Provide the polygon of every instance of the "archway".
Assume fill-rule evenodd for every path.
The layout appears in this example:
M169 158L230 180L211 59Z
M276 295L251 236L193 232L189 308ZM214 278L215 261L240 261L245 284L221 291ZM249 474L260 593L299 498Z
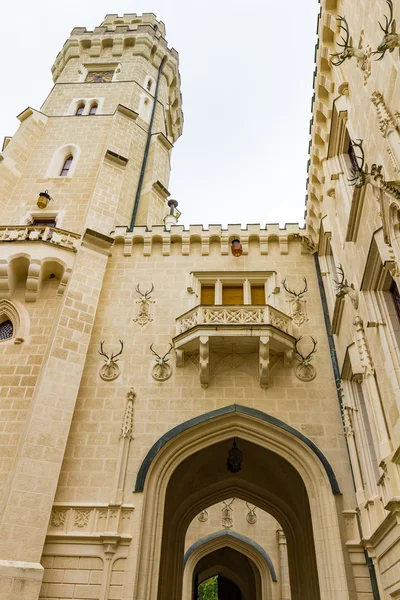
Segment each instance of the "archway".
M276 572L271 559L262 547L253 541L235 532L223 530L215 533L199 540L186 551L184 558L184 570L182 599L195 597L195 587L203 581L217 573L235 582L240 589L244 600L248 597L252 600L270 600L272 596L272 582L277 582ZM239 554L242 558L238 559Z
M135 597L140 600L180 598L182 593L184 538L189 522L204 508L229 496L235 496L255 504L272 515L280 522L287 538L292 596L293 600L304 598L309 600L343 598L349 598L334 493L340 493L332 469L324 456L306 437L277 419L256 410L234 405L189 422L170 432L153 447L144 461L138 476L137 490L145 480L143 515ZM229 473L226 468L226 458L235 436L243 454L243 468L238 474Z
M260 578L259 574L249 559L239 552L229 547L223 547L203 557L196 566L194 577L195 584L192 596L193 600L201 600L200 590L205 581L213 577L216 579L217 596L218 600L261 600L260 589ZM189 596L183 596L183 598L189 598Z

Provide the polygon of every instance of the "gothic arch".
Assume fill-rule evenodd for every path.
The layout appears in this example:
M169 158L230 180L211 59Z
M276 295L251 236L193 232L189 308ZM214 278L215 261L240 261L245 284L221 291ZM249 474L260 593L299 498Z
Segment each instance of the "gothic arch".
M259 582L257 586L257 597L253 600L270 600L272 597L272 583L277 581L275 571L271 560L267 553L257 544L251 540L234 532L228 531L220 531L199 540L187 550L184 561L185 563L182 600L193 597L193 581L195 572L201 560L205 557L223 548L230 548L248 558L254 569L257 573Z
M175 427L168 431L154 444L146 455L139 469L134 490L135 492L139 492L143 491L147 475L153 461L164 446L171 440L178 435L187 430L211 419L234 412L254 417L281 429L293 435L303 442L314 452L321 462L325 470L330 483L331 489L333 494L341 494L340 489L333 470L328 460L318 447L308 438L303 434L283 421L259 410L243 406L236 404L209 412L189 420Z
M183 576L183 551L185 532L191 520L206 507L228 496L235 496L252 502L269 513L280 522L287 538L291 564L291 581L293 600L302 598L332 600L340 596L344 600L349 598L337 509L334 494L340 493L333 471L318 448L293 428L269 415L246 407L233 405L191 420L165 434L153 447L144 460L137 479L136 491L144 491L143 496L139 495L135 498L138 509L144 511L140 539L135 597L139 600L160 600L181 595ZM235 436L247 455L252 457L240 474L227 475L223 458ZM266 470L255 483L245 478L256 474L260 465ZM282 480L271 482L266 471L272 468ZM296 489L301 495L301 509ZM285 494L280 495L279 484Z
M54 152L45 175L46 178L56 178L60 177L60 173L65 161L68 156L72 156L73 158L67 177L69 178L73 176L80 156L81 151L80 147L73 143L69 143L64 145L60 147Z
M199 540L190 547L185 554L184 561L185 565L183 583L183 599L192 597L193 576L197 565L202 558L218 549L228 547L233 549L247 557L255 566L259 573L261 581L260 598L268 600L272 597L272 583L277 581L275 570L271 559L262 547L253 541L233 531L220 531Z
M6 299L0 299L0 324L6 320L11 321L13 328L12 337L4 341L11 341L16 344L23 342L27 334L29 323L29 318L26 311L21 303L17 301L10 301Z

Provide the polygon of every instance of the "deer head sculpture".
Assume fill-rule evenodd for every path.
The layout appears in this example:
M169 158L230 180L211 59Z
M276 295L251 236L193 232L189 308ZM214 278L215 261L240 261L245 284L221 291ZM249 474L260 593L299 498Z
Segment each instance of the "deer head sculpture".
M298 292L289 288L286 283L286 279L282 279L282 285L288 294L289 294L294 298L290 302L292 317L294 321L298 326L305 322L308 318L306 313L305 304L302 300L303 296L308 291L308 287L307 280L303 276L304 288Z
M171 347L169 349L162 357L157 353L153 350L153 344L151 344L150 349L153 354L156 358L155 361L156 363L153 367L152 374L153 378L159 381L165 381L170 377L172 373L172 368L168 363L170 358L166 358L172 350L173 346L170 342L169 346Z
M249 510L249 511L246 516L246 519L249 524L253 524L256 523L257 519L256 510L257 507L255 505L252 509L246 501L246 505Z
M392 0L386 0L386 4L388 5L389 9L389 18L384 14L385 22L385 27L379 21L378 23L384 34L384 36L378 47L376 52L373 53L381 55L376 60L382 60L386 52L386 51L393 52L395 48L400 46L400 35L396 31L396 22L393 17L393 4Z
M362 145L364 141L359 139L358 142L350 141L349 149L349 153L351 160L352 164L351 169L351 177L348 181L350 185L360 189L363 186L367 183L368 173L368 166L365 165L365 155L364 150Z
M364 61L365 55L363 51L358 48L354 48L353 43L352 37L350 36L349 27L346 18L338 15L337 20L340 24L338 29L344 31L344 35L345 36L341 35L341 39L343 43L337 42L337 46L342 48L339 52L331 54L332 58L332 65L337 66L341 65L346 60L355 57L360 60Z
M100 348L98 351L99 354L104 357L104 361L105 363L102 367L100 371L100 376L105 380L113 380L117 378L120 372L120 368L117 364L119 359L117 357L121 355L123 351L124 345L122 340L119 340L120 344L120 350L117 354L111 353L111 356L105 353L104 348L104 340L100 344Z
M303 339L301 335L300 337L295 340L295 351L298 357L298 359L302 366L308 367L309 366L313 356L316 352L317 341L311 336L310 335L313 345L313 347L311 351L305 356L298 350L298 346L299 342Z
M151 299L151 295L154 290L154 285L152 284L150 289L143 292L140 290L140 286L138 283L135 289L141 298L136 301L138 305L136 317L133 320L139 324L142 327L153 320L153 317L150 310L150 304L155 303Z
M357 309L358 307L358 294L355 289L354 284L349 284L345 277L343 269L341 263L338 268L339 275L339 279L332 279L336 287L336 295L339 299L345 296L345 295L349 295L354 307Z
M303 277L304 284L305 284L303 289L301 291L297 292L293 290L290 289L286 284L286 279L282 279L282 284L287 293L288 293L294 297L295 302L300 303L301 300L303 296L308 290L308 286L307 281L305 277Z

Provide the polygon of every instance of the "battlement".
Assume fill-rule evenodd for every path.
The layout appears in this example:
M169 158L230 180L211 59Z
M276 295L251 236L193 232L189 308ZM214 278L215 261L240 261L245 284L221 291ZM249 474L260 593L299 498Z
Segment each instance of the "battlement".
M269 251L269 243L279 243L279 250L282 255L289 254L289 242L296 242L301 244L301 254L309 254L317 250L306 234L305 229L296 224L288 223L281 229L278 224L267 224L264 228L259 224L249 224L243 230L240 224L229 224L226 229L219 225L209 225L208 229L201 225L192 225L187 229L182 225L172 225L169 232L163 225L154 225L151 230L143 226L134 227L133 231L128 231L127 226L116 226L114 234L115 244L124 243L124 256L131 256L134 244L143 244L143 256L151 256L153 244L162 244L162 256L169 256L171 252L171 244L180 243L182 255L190 255L190 246L197 243L201 244L201 254L207 257L210 253L210 244L216 242L220 244L221 255L230 255L230 242L235 238L239 238L241 242L243 255L248 255L250 242L255 242L259 244L260 255L267 255Z
M166 33L165 25L162 21L158 21L156 15L153 13L144 13L141 15L134 13L125 13L121 16L114 14L107 14L101 26L106 26L108 31L115 30L121 26L127 26L131 29L133 29L139 25L149 25L154 28L154 30L159 32L162 37L165 37Z

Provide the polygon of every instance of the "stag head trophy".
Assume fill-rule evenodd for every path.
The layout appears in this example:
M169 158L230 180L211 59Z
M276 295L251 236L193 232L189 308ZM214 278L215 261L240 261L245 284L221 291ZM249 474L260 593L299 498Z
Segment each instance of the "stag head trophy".
M143 292L140 289L139 283L135 289L141 298L136 301L138 305L137 313L133 321L138 323L142 327L149 322L153 321L153 317L150 311L150 304L155 303L151 299L151 295L154 290L154 285L152 284L150 289Z
M341 39L343 43L337 42L337 47L342 48L339 52L331 54L332 58L332 65L337 66L341 65L346 60L355 57L361 61L361 68L364 68L364 64L366 56L362 50L353 46L353 41L349 31L349 27L346 18L338 15L337 20L340 23L339 30L343 30L345 36L341 35Z
M316 375L316 371L314 366L311 363L313 356L316 352L317 341L310 335L313 345L312 350L305 356L298 350L298 345L302 339L302 336L295 340L295 350L297 357L298 361L299 361L295 368L295 373L296 377L302 381L308 382L314 379Z
M234 497L229 504L227 502L223 501L224 506L222 509L222 526L226 529L232 528L233 524L232 512L233 510L232 505L235 499Z
M168 363L170 358L166 358L171 352L173 347L172 344L169 344L170 348L162 357L157 353L153 349L153 344L151 344L150 349L153 354L156 358L155 360L156 364L152 367L152 376L155 380L160 382L165 381L170 377L172 373L172 368Z
M246 516L246 519L249 524L254 524L257 522L257 518L256 511L255 513L257 507L255 505L252 509L246 501L246 505L249 510L249 511Z
M359 308L358 307L358 293L353 284L349 284L345 278L344 272L341 263L337 270L338 270L340 279L332 279L336 287L336 295L338 298L342 298L346 295L350 295L349 296L355 309Z
M303 323L308 320L305 308L305 302L303 299L304 294L308 291L308 286L307 281L305 277L303 277L304 287L303 289L297 292L289 288L286 283L286 279L282 279L282 285L288 294L290 294L293 298L290 302L291 313L293 320L297 325L301 325Z
M359 188L363 187L367 183L368 179L368 165L365 165L365 155L364 150L362 145L364 141L359 139L358 142L350 141L349 150L349 154L351 158L352 165L350 171L351 169L351 177L352 178L348 179L349 185Z
M117 364L119 359L117 357L121 355L123 351L124 346L123 341L119 340L120 342L120 350L117 354L112 353L111 356L107 355L104 351L104 340L100 344L100 348L97 352L102 356L104 356L104 360L105 364L101 367L100 372L100 376L103 380L110 381L115 380L119 376L120 372L120 368L118 364Z
M393 4L392 0L386 0L386 4L388 5L389 9L389 18L384 14L385 22L384 27L379 21L378 23L380 27L384 34L384 36L378 47L376 52L373 53L381 55L376 60L382 60L386 52L386 51L393 52L395 48L400 46L400 35L396 31L396 22L393 17Z

